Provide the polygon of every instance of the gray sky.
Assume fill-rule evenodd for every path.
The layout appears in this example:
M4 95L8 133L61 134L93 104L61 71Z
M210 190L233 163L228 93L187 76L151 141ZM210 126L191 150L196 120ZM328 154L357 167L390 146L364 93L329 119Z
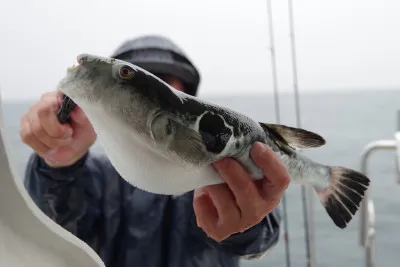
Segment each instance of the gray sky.
M229 0L199 1L169 0L123 1L88 0L84 1L34 0L8 1L2 0L0 11L0 59L0 87L4 99L17 98L37 98L46 91L53 90L69 65L75 64L76 55L82 53L108 55L125 39L148 33L163 34L173 39L186 51L202 72L201 94L214 94L260 92L272 92L272 83L270 61L266 0L240 1ZM358 88L390 88L400 87L399 65L400 61L400 0L294 0L294 11L296 27L299 85L301 91ZM291 90L292 79L287 1L273 0L274 25L280 91Z

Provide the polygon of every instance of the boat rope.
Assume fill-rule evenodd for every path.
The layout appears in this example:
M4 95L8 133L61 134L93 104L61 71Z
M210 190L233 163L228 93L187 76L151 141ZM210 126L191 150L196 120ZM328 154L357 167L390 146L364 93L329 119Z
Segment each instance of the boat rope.
M267 7L269 23L269 32L270 46L271 60L271 64L273 83L274 96L275 116L276 123L280 125L280 112L279 97L277 77L275 52L274 39L273 23L272 14L271 0L267 0ZM285 246L286 264L287 267L291 267L290 256L289 236L288 225L287 205L286 198L286 193L284 193L282 197L283 220L284 224L284 229L283 233Z

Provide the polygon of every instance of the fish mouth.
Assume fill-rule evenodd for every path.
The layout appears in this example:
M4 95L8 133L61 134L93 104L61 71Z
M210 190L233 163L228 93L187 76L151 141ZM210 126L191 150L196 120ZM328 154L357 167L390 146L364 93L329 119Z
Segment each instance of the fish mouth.
M90 54L81 54L77 56L77 61L79 65L84 65L88 63L101 63L109 65L112 65L116 60L116 59L108 57L104 57Z
M100 63L110 65L114 64L116 61L116 59L112 58L99 56L85 53L83 54L79 54L76 58L78 64L76 65L74 65L68 68L67 69L68 72L75 72L81 68L81 67L90 63L96 64Z
M68 72L70 73L75 72L79 69L80 65L74 65L72 66L67 68L67 72Z

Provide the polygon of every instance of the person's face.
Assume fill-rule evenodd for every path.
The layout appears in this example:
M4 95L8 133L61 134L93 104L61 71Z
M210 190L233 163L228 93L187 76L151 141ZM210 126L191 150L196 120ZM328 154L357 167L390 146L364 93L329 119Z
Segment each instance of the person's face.
M169 85L173 87L177 90L184 92L184 85L181 80L173 76L163 75L156 75L165 82L169 84Z

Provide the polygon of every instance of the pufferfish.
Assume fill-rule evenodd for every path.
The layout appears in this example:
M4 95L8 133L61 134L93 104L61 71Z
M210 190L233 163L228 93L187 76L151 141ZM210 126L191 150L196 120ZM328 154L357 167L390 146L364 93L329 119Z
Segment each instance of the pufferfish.
M325 144L324 138L317 134L303 129L277 124L256 121L234 110L205 101L177 90L149 72L133 64L117 59L87 54L82 54L77 57L78 65L68 69L67 74L60 80L58 88L81 108L91 123L105 152L113 166L128 183L147 192L168 195L179 195L206 185L218 184L224 182L211 163L226 157L235 158L249 173L254 180L264 179L263 170L256 166L250 156L250 150L255 142L261 142L270 147L283 162L293 183L313 186L326 211L337 227L345 228L356 212L370 183L369 178L359 172L343 167L326 165L312 160L297 151L298 149L315 148Z

